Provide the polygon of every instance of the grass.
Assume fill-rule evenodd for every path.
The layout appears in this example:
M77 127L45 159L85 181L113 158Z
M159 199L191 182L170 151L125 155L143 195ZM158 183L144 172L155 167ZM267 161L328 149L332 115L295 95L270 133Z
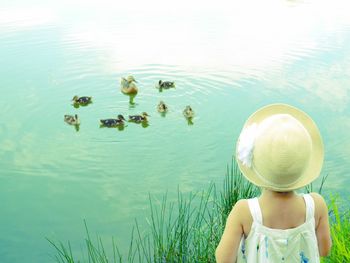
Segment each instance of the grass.
M47 238L48 242L55 248L56 252L54 259L59 263L72 263L85 262L100 263L121 262L121 256L118 249L114 242L114 240L112 237L113 257L113 261L110 261L104 248L103 242L102 242L101 238L97 238L96 244L95 245L90 236L88 228L84 219L85 230L87 236L85 240L88 261L84 260L82 261L74 259L70 243L69 241L66 246L61 242L55 242Z
M331 252L329 257L322 259L322 262L340 262L338 263L345 262L343 263L350 262L350 245L349 247L350 241L350 211L347 207L347 210L342 212L339 211L337 202L338 198L332 197L330 204L330 212L331 234L333 243Z
M48 239L56 253L54 257L57 263L86 263L149 262L165 263L170 262L215 262L215 250L223 231L227 216L233 206L238 200L250 198L259 195L259 189L246 181L238 169L237 165L228 166L222 189L218 191L213 183L207 190L193 194L185 195L178 189L177 201L169 203L166 193L160 201L156 200L149 195L150 214L147 219L148 229L142 231L136 219L131 232L128 254L123 256L112 238L112 252L108 254L101 239L92 240L85 221L86 236L85 241L85 254L81 260L77 260L72 251L70 243L65 244ZM330 205L331 229L333 244L331 255L321 260L325 262L350 262L350 249L348 245L350 241L350 216L349 212L341 214L335 198L333 198ZM322 191L325 180L324 177L318 192ZM308 192L313 190L312 184L304 190Z

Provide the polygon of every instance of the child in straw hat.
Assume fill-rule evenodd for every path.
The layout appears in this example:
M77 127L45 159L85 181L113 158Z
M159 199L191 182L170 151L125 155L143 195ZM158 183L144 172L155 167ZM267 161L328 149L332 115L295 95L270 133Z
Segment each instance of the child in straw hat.
M225 229L220 242L216 250L216 258L218 263L225 262L268 262L272 263L279 262L305 262L312 263L320 261L320 256L326 256L330 252L331 244L327 206L323 198L317 193L298 195L295 190L306 186L318 177L322 166L324 153L322 139L316 125L308 115L300 110L286 104L272 104L260 109L249 117L244 126L237 142L236 157L240 170L249 181L263 189L260 197L237 202L228 216Z

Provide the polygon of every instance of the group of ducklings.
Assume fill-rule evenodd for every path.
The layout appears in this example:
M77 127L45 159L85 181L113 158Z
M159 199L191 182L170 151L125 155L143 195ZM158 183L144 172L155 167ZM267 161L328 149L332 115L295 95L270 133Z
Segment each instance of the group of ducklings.
M73 106L77 108L79 108L79 106L85 106L91 103L92 103L92 97L86 96L78 97L80 96L74 96L72 100L73 102ZM69 124L72 125L74 125L77 131L79 130L80 120L77 114L73 115L64 115L64 121Z
M138 88L136 84L137 82L133 76L129 76L126 78L121 78L121 91L125 94L137 94ZM119 114L116 119L100 119L101 126L108 127L119 127L124 125L124 121L126 121L123 115ZM80 106L86 106L92 102L92 97L86 96L78 97L80 96L74 96L72 100L73 102L73 106L77 108ZM140 115L129 115L129 122L142 123L147 123L149 115L145 111ZM77 114L73 115L64 115L64 121L69 124L76 126L76 129L80 124L80 120ZM156 86L160 91L166 89L175 88L175 83L170 81L165 81L159 80ZM189 104L183 111L183 114L190 123L194 116L194 112ZM168 106L161 100L157 107L157 112L164 114L168 111Z
M126 78L122 78L121 81L121 89L123 93L128 94L135 94L139 91L136 84L137 82L133 76L129 76ZM175 88L175 82L169 81L165 81L159 80L158 84L157 82L156 88L158 88L161 92L164 88L165 89ZM186 118L193 118L194 116L194 112L190 106L186 106L185 111L184 109L183 113ZM163 113L167 112L168 108L166 104L162 101L161 100L157 107L158 112Z
M86 96L78 97L80 96L74 96L72 100L73 101L73 105L74 107L85 106L91 103L92 103L92 97ZM64 115L64 121L69 124L77 126L80 125L80 119L79 119L77 114L73 115Z

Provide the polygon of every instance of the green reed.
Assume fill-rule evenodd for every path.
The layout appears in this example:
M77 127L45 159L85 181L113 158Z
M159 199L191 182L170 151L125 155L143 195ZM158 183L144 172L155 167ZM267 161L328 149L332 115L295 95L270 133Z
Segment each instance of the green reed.
M153 198L149 195L150 211L150 215L147 221L150 228L149 232L142 235L136 221L136 226L138 234L137 239L139 246L134 253L139 255L137 262L215 262L215 249L221 237L227 215L235 203L242 198L250 198L258 194L258 189L244 180L242 175L236 166L228 167L224 182L223 190L218 193L214 184L209 185L208 190L185 196L178 188L177 202L169 202L166 194L157 206Z
M260 189L249 182L243 177L236 163L234 161L231 166L227 166L227 170L225 178L223 185L223 189L220 193L220 201L219 208L222 210L218 211L222 218L222 222L225 222L227 217L233 206L238 200L243 199L247 199L259 195Z
M98 236L95 243L91 238L85 219L84 222L87 238L86 236L85 242L87 254L88 261L84 260L82 262L101 263L109 263L113 262L114 263L121 262L121 256L119 252L118 248L115 244L114 240L112 237L113 257L113 261L109 260L102 241ZM78 263L82 261L79 260L75 260L72 251L71 247L70 242L67 243L67 247L61 242L57 243L47 238L46 238L53 247L55 248L56 252L55 258L56 262L61 263Z
M350 241L350 211L348 208L344 211L341 212L339 209L338 198L332 197L330 203L329 208L331 229L332 243L332 248L330 256L322 259L322 262L336 262L343 263L350 262L350 245L349 247Z
M156 200L149 194L149 215L146 220L148 229L141 229L137 219L132 229L128 253L124 258L112 238L112 256L108 257L105 248L101 239L97 237L94 242L91 238L85 220L84 222L87 236L85 240L86 250L86 257L81 261L74 259L70 243L65 245L61 242L55 242L48 239L56 252L55 258L57 263L91 263L142 262L162 263L173 262L215 262L215 250L218 244L225 226L226 219L233 206L238 200L259 196L260 190L244 179L236 164L232 162L232 166L228 166L222 189L219 192L213 182L206 191L184 194L178 188L177 201L169 201L166 193L161 200ZM323 259L324 262L350 262L350 249L346 247L350 240L350 214L340 216L336 203L332 200L331 204L332 218L332 227L333 249L330 257ZM319 189L320 193L324 184L324 178ZM306 192L312 191L312 186L308 186ZM345 261L339 259L345 258Z

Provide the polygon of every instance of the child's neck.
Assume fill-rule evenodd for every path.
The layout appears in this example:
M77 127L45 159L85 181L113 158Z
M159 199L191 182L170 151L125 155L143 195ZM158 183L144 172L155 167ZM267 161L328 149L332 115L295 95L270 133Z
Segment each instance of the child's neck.
M285 192L280 192L274 191L267 189L263 189L262 191L261 198L290 198L295 196L297 194L293 191Z

